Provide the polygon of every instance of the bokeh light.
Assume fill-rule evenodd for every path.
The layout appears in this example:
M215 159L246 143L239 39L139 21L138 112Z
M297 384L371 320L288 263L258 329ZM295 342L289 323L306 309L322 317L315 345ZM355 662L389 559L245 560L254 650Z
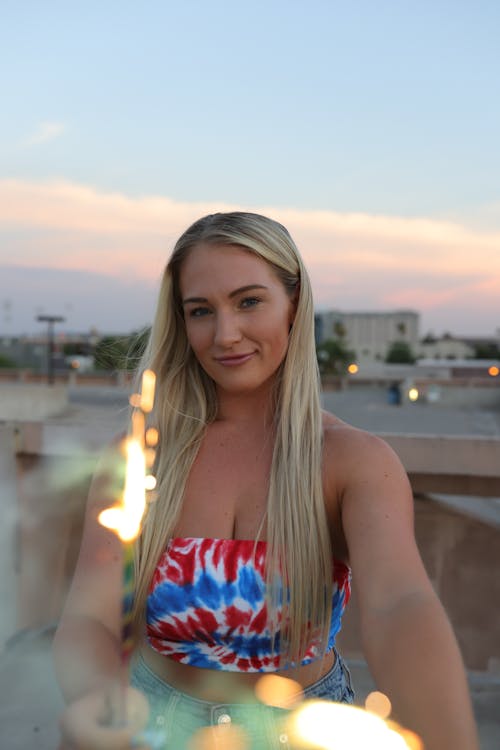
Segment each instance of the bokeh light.
M151 468L154 464L156 453L154 448L146 448L145 451L145 456L146 464L147 468Z
M292 714L287 725L288 734L294 746L294 741L301 747L325 750L359 750L367 748L371 750L408 750L408 745L394 724L388 725L379 717L362 709L344 704L324 701L306 701L301 708Z
M496 377L500 374L500 370L499 367L495 366L490 366L488 370L488 374L492 377Z
M129 400L129 404L134 408L139 408L141 403L141 398L140 394L135 393L130 395Z
M291 708L298 704L303 698L302 688L300 684L294 680L273 674L267 674L260 678L256 684L255 691L258 700L270 706L281 708Z
M156 488L156 484L157 484L156 478L152 475L146 475L145 480L145 489L149 491L151 491Z
M358 373L359 369L359 366L356 364L354 363L350 363L347 369L350 374L354 374Z
M383 693L379 691L373 691L366 697L365 706L366 710L367 710L383 719L389 718L392 708L391 703L388 697Z
M419 393L418 389L414 388L411 388L408 393L408 397L410 401L415 402L417 401L419 397Z
M159 431L155 428L151 427L146 430L145 439L147 445L153 447L157 446L159 439Z
M187 745L188 750L250 750L250 743L248 738L242 727L231 723L217 726L211 726L203 727L196 731L191 737Z

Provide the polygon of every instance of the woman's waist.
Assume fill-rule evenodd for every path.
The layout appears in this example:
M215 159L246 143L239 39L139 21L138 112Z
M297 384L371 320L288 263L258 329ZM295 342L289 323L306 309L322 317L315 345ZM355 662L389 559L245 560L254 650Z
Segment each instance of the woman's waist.
M208 669L181 663L159 653L152 649L147 642L142 642L140 649L140 655L149 669L160 679L180 691L196 699L217 702L235 702L235 696L242 695L242 703L249 699L244 697L250 693L255 694L255 687L264 674L259 672L239 672ZM275 671L267 674L273 674L295 681L297 693L318 681L331 670L336 658L335 650L329 652L322 658L305 665Z

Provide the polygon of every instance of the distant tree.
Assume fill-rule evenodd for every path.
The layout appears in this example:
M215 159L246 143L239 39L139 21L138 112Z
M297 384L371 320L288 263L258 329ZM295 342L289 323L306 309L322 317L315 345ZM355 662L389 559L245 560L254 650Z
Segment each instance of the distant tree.
M403 336L406 334L407 327L405 322L399 322L396 327L397 327L398 332Z
M151 330L150 326L143 329L130 335L129 348L129 357L132 362L132 367L135 367L143 354L148 341Z
M355 361L356 357L355 353L347 349L343 342L337 339L328 339L317 346L317 355L319 368L321 374L340 374L344 372L348 363Z
M396 341L391 344L385 359L386 363L399 364L411 364L415 362L415 358L410 347L407 342L401 341Z
M94 353L94 365L96 369L111 370L132 370L136 368L143 353L149 336L150 329L146 328L138 332L135 332L127 336L107 336L100 339L95 348Z
M478 343L474 345L474 358L479 359L500 359L500 350L498 346L493 342L486 342L484 343Z
M336 321L334 324L333 328L336 338L341 340L345 338L347 332L346 329L345 324L340 321Z
M16 368L17 366L16 362L4 355L0 354L0 368Z
M428 343L429 344L436 343L438 339L436 337L432 332L428 332L422 340L422 343L426 344Z
M96 369L109 370L125 370L128 350L128 337L122 336L105 336L99 340L94 349L94 365Z
M65 356L86 356L91 354L92 346L88 342L84 341L79 342L75 341L68 341L63 344L63 352Z

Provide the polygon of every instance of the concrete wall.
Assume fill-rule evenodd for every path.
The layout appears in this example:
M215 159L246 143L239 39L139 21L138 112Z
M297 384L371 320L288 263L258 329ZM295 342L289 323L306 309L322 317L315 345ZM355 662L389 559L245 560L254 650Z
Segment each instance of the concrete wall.
M82 529L85 501L97 451L110 437L82 427L38 423L21 425L4 425L2 433L4 464L0 469L7 479L7 488L2 498L2 510L17 505L18 527L13 523L1 526L2 572L7 572L1 605L9 620L4 623L3 632L8 638L10 628L42 628L58 619L76 560ZM500 611L496 603L500 600L500 530L441 507L437 502L415 498L416 534L422 556L430 577L445 606L462 648L469 669L495 670L500 662ZM500 440L401 436L384 436L391 441L415 477L425 473L435 482L442 472L457 472L463 482L469 475L497 480L500 473L498 458ZM362 653L355 595L348 612L341 639L342 648L352 657ZM17 450L17 471L16 502L12 501L15 475L13 449ZM11 574L15 567L17 579ZM16 591L11 585L16 579ZM10 448L11 456L5 464ZM17 609L17 620L12 616Z
M461 495L471 495L489 497L500 497L500 439L474 436L438 436L389 434L379 433L391 446L400 458L409 476L414 493L427 493L431 492Z
M15 631L17 627L17 564L18 560L16 546L19 516L18 512L16 466L15 455L15 435L11 426L0 424L0 505L2 522L0 526L0 651L8 639Z
M387 401L387 390L392 383L396 382L400 384L402 400L408 402L408 389L415 387L419 392L419 403L426 403L435 408L457 407L461 409L485 409L500 410L500 377L492 378L449 379L423 378L412 372L410 366L406 370L401 366L397 366L391 374L386 373L369 376L323 376L322 381L322 387L324 392L350 389L351 391L370 389L382 401Z
M417 541L427 572L451 622L468 669L498 673L500 669L500 609L498 605L500 598L500 530L446 509L426 498L416 498L415 503L415 528ZM358 608L355 589L348 608L339 640L340 648L351 657L361 657L362 651Z
M416 386L420 391L423 398L434 405L450 406L462 408L466 407L482 409L500 409L500 382L493 382L482 385L472 382L468 384L456 383L452 381L438 384L426 382L419 382L417 379Z
M0 382L0 421L21 420L38 420L64 413L68 406L67 386L63 384L47 385L49 384L33 384L14 382Z

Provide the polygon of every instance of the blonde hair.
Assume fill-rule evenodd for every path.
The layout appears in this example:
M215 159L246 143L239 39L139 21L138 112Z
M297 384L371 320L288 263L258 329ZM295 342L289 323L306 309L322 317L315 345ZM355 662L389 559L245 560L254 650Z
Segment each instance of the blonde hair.
M236 245L257 255L271 265L291 296L296 294L296 311L286 356L277 373L275 393L275 440L267 502L267 589L274 630L277 631L276 607L283 606L279 648L281 664L299 663L312 638L325 652L331 614L332 582L332 556L323 496L321 472L322 434L318 371L315 353L313 300L309 278L294 242L284 226L268 218L253 213L234 212L206 216L193 224L178 240L163 276L156 313L148 343L140 365L140 372L148 366L157 373L157 391L154 418L160 432L160 445L156 461L157 499L149 508L138 549L135 619L138 625L143 617L149 585L157 562L174 530L180 514L187 478L208 424L216 418L217 404L215 387L192 353L186 336L179 289L179 271L186 256L199 243ZM290 593L280 597L280 582Z

